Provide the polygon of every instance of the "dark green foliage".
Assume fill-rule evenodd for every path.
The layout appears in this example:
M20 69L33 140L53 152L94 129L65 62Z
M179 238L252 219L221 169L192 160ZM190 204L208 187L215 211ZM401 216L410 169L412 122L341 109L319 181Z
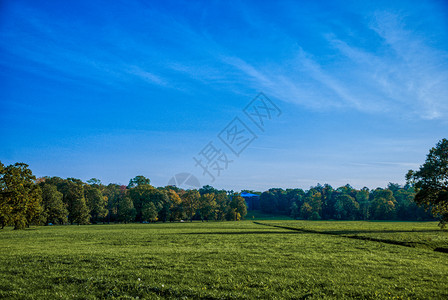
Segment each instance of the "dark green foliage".
M35 182L36 178L32 173L27 164L21 163L17 163L5 167L0 161L0 220L2 229L6 225L13 225L15 229L22 229L31 224L36 224L40 223L42 211L43 211L41 204L42 200L40 187Z
M100 221L104 221L108 213L107 206L107 197L103 195L99 187L95 185L86 185L84 188L86 203L90 212L91 219L91 223L96 223Z
M196 190L187 190L182 196L182 201L185 213L186 213L187 218L191 221L193 220L193 216L196 214L196 210L198 209L200 195L198 191Z
M245 217L247 213L247 207L244 198L243 198L239 195L241 194L235 193L232 197L230 204L230 208L232 211L231 216L231 220L239 220Z
M143 204L142 213L142 221L153 222L157 221L158 211L154 203L155 202L146 202Z
M150 179L147 178L141 175L138 175L129 181L128 188L133 188L138 186L149 185L150 185Z
M115 184L103 185L100 180L93 178L86 183L74 178L63 179L58 177L50 177L38 178L38 187L33 176L22 191L36 195L35 200L28 203L9 197L3 182L0 206L0 225L14 224L18 228L42 222L47 223L62 224L68 221L73 224L84 224L102 222L142 222L192 220L237 220L244 219L247 209L244 199L232 191L218 190L208 185L196 190L184 190L177 187L169 186L156 188L150 185L150 179L140 175L131 179L128 186ZM446 169L442 166L446 159L446 145L441 142L437 149L432 149L427 162L423 167L424 171L411 172L409 184L403 187L391 182L386 189L378 188L372 191L365 187L359 191L348 184L335 189L328 184L311 187L309 190L272 188L264 192L248 191L260 195L259 205L264 213L313 220L323 219L356 220L433 220L431 216L416 204L413 198L419 195L420 203L426 203L427 209L438 215L443 223L446 193ZM25 164L16 164L15 168L5 167L0 163L2 179L20 178L18 170ZM423 180L421 176L428 174L429 170L436 171L435 177ZM12 177L4 176L6 170L17 172ZM42 195L43 203L41 208L39 200ZM437 179L442 182L436 184Z
M146 185L137 185L129 190L128 193L130 198L132 199L134 207L136 210L137 215L135 220L139 222L143 221L142 215L143 207L153 201L152 196L153 198L153 191L156 191L154 187L144 184Z
M270 213L278 212L278 199L276 195L270 191L266 191L261 194L260 199L260 206L262 211Z
M63 194L57 190L56 186L43 182L41 185L42 194L43 216L43 220L45 224L53 223L54 224L65 224L68 220L68 214L67 205L63 201Z
M299 207L296 202L292 202L294 203L292 204L290 209L291 213L291 218L296 219L300 216Z
M211 193L205 193L207 194L202 194L199 199L199 205L198 207L199 213L201 220L211 220L215 219L216 211L217 206L215 198L215 194Z
M358 202L352 197L346 194L345 194L338 196L338 198L335 205L336 215L338 219L347 220L354 220L358 218L359 213L359 209L360 207Z
M120 199L119 208L117 216L117 221L127 223L135 221L135 220L137 213L135 208L134 207L132 199L129 197L125 196L124 198Z
M418 171L414 171L410 170L405 178L416 187L417 193L415 196L415 202L424 207L434 215L440 219L440 225L443 229L448 222L448 139L442 139L434 148L430 149L425 162Z
M82 181L78 179L72 178L67 178L61 182L58 186L58 190L63 193L63 202L67 205L69 213L68 219L70 223L83 224L89 224L90 214L89 209L87 206L84 195L84 185Z
M215 216L216 220L224 220L226 219L226 215L228 215L228 211L230 208L230 200L226 193L222 191L215 194L216 210L216 214Z

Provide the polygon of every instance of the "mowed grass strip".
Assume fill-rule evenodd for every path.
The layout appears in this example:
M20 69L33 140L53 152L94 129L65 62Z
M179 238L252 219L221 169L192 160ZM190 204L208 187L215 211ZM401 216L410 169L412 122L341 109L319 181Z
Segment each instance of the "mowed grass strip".
M248 221L240 222L231 222L66 226L40 227L22 231L13 231L8 228L0 232L0 298L15 299L155 299L159 298L186 299L288 299L353 298L376 299L381 298L448 299L448 284L446 280L448 273L447 254L421 249L346 238L338 236L307 233L258 225ZM393 228L395 223L381 223L388 228Z

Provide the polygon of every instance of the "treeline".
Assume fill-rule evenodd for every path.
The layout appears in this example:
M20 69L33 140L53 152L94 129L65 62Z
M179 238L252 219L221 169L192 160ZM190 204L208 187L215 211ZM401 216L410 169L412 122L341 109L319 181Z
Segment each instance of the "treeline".
M335 189L328 184L315 186L306 191L299 189L289 189L285 190L278 188L271 189L260 194L260 206L261 210L267 213L273 213L287 215L297 219L318 220L322 219L327 220L434 220L433 216L415 203L414 198L416 193L414 187L408 184L403 187L397 184L389 183L386 189L379 188L371 190L365 187L359 190L355 189L349 185L346 185Z
M5 167L0 161L0 223L2 228L7 225L13 225L15 229L20 229L33 224L37 225L48 224L93 224L101 222L144 222L190 220L241 220L247 213L246 203L240 194L212 188L207 186L197 190L185 190L172 186L155 188L150 184L150 180L143 176L137 176L131 180L127 186L115 184L104 185L97 179L92 179L84 182L79 179L71 178L48 177L36 178L26 164L18 163Z
M191 220L239 220L245 217L247 210L245 201L240 194L232 191L218 190L206 185L198 190L184 190L174 186L158 187L151 186L149 178L138 176L130 180L128 186L115 184L104 185L97 179L91 179L86 182L73 178L46 177L36 178L26 164L18 163L5 167L0 161L0 223L2 228L7 225L13 225L17 230L33 224L93 224L103 222L145 222ZM261 210L267 213L288 215L295 219L320 220L435 220L432 216L414 202L416 192L411 185L402 186L390 183L386 189L379 188L372 190L365 188L358 190L348 185L334 189L328 184L315 186L306 191L299 189L273 189L263 192L250 192L260 195L259 202Z

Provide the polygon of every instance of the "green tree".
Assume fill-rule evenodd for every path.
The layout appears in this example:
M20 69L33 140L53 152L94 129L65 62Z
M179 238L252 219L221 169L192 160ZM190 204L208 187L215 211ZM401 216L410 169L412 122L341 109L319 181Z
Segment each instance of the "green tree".
M373 199L370 205L370 213L372 218L378 220L392 220L396 218L396 201L391 190L378 188L373 191Z
M230 205L230 201L229 197L226 192L220 191L215 195L216 207L216 219L219 220L225 220L227 215L230 208L229 203Z
M436 147L431 148L424 163L419 170L415 171L410 170L406 176L407 181L415 186L417 193L415 196L415 202L429 211L440 220L439 225L441 228L445 228L448 221L448 139L443 139L437 143Z
M157 218L158 214L158 211L154 202L148 202L144 203L142 211L142 221L155 222L159 219Z
M395 208L395 203L383 197L377 197L379 198L374 198L371 204L371 215L373 219L378 220L389 220L394 218Z
M300 213L299 208L296 202L292 202L294 203L292 204L290 209L291 213L291 215L290 213L291 218L296 219L300 216Z
M369 199L369 190L366 186L360 190L356 192L355 200L359 203L359 206L360 216L362 220L368 220L369 218L369 204L370 206Z
M170 213L169 219L172 223L172 221L180 220L184 218L184 213L182 205L182 201L178 194L173 190L173 189L169 188L166 191L167 197L168 195L170 205L169 209Z
M107 204L107 197L103 195L99 187L95 185L86 185L84 188L85 197L87 206L90 212L91 219L91 223L96 223L99 221L104 221L104 218L108 215Z
M308 202L306 202L301 206L300 211L300 217L304 219L309 219L311 216L313 212L313 208L311 206Z
M216 211L217 204L215 199L215 195L212 193L207 193L207 194L200 195L198 208L200 215L202 221L206 220L210 220L214 219Z
M199 192L201 196L207 194L215 194L219 191L217 190L216 189L209 185L206 185L204 186L203 187L199 189Z
M243 197L241 197L241 195L237 193L235 193L232 197L232 199L230 203L230 208L236 212L234 221L235 220L239 220L243 218L247 215L247 206L245 201Z
M130 198L132 199L134 207L136 210L136 221L139 222L143 221L142 215L143 207L148 203L152 201L153 193L153 191L156 189L150 185L146 184L142 184L144 185L137 185L129 190L128 193Z
M22 229L33 223L38 223L43 210L41 204L42 200L40 187L35 182L36 178L32 173L27 164L21 163L17 163L5 167L0 161L0 220L2 224L2 228L6 225L14 225L14 229Z
M120 201L118 213L117 217L118 221L126 223L135 221L136 215L136 210L134 207L133 202L131 198L127 196L124 196Z
M145 176L139 175L131 179L128 185L128 188L131 188L144 185L150 185L150 179L146 178Z
M78 224L89 224L90 215L88 207L85 200L84 193L84 185L82 181L78 179L72 178L68 178L59 183L58 190L63 193L63 202L67 205L69 213L68 219L71 224L75 223Z
M305 198L305 202L309 204L311 206L312 210L312 212L310 213L316 212L319 216L320 217L322 210L322 198L321 200L322 194L315 189L310 189L307 194Z
M51 223L56 224L65 224L68 220L68 211L66 205L63 201L63 194L57 190L57 187L51 184L44 183L41 184L42 195L43 215L45 224Z
M261 193L260 200L260 207L263 212L270 213L277 213L278 211L278 200L276 196L273 192L269 191L268 191Z
M196 190L189 190L183 195L182 196L182 201L183 207L188 219L192 222L193 217L195 214L198 207L200 195L198 191Z
M359 203L352 197L348 195L344 194L339 196L335 206L336 210L337 217L338 219L349 220L355 220L359 214L359 207L360 209Z
M86 183L90 185L101 189L101 187L103 187L102 183L100 182L102 181L96 178L92 178L88 180L87 181Z
M310 217L309 216L309 220L320 220L321 218L318 212L317 211L313 211Z
M322 188L320 192L321 193L322 207L322 218L325 219L329 219L334 218L335 214L335 209L334 209L336 197L332 194L336 194L332 186L328 184L325 184Z

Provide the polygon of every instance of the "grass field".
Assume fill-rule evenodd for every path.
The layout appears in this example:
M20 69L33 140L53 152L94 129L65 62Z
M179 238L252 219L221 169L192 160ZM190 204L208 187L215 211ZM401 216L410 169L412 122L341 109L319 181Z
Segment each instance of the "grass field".
M15 299L156 299L161 298L184 299L318 299L325 298L448 299L448 253L432 251L437 248L448 248L448 232L439 230L436 222L424 223L400 222L340 222L276 221L259 221L269 226L257 224L251 221L233 222L68 226L39 227L16 232L8 228L0 231L0 298ZM414 242L416 246L387 243L394 239L400 242ZM351 236L369 237L377 240L358 239Z

